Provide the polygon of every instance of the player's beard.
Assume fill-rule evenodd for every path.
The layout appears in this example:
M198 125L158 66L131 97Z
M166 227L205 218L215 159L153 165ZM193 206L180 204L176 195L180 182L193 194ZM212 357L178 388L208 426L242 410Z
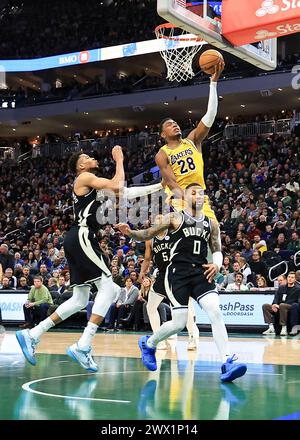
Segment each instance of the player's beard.
M91 168L90 167L89 172L96 175L99 173L99 167L94 167L96 168Z

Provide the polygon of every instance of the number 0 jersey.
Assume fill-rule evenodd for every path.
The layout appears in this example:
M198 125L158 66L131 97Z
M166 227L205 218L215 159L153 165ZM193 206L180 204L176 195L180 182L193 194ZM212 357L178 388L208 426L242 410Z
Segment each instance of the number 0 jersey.
M170 256L170 263L175 264L188 264L198 266L202 266L203 264L207 264L207 256L210 237L212 229L210 219L204 215L198 219L194 218L189 214L183 211L182 213L182 222L178 229L170 234L171 236L172 246Z

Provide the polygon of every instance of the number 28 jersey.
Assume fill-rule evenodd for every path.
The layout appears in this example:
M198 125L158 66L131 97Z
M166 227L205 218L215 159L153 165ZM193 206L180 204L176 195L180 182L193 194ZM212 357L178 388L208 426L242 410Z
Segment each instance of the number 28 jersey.
M194 218L183 210L182 215L182 222L178 229L170 234L172 245L170 255L170 263L175 264L189 264L201 267L203 264L207 264L207 258L209 242L212 229L210 219L204 215L198 219Z
M160 148L167 155L169 163L176 177L176 181L181 188L184 189L191 183L199 183L203 189L206 189L204 178L204 165L202 153L198 150L192 141L188 139L183 139L178 147L174 149L170 149L167 144ZM165 188L166 192L170 194L169 188Z

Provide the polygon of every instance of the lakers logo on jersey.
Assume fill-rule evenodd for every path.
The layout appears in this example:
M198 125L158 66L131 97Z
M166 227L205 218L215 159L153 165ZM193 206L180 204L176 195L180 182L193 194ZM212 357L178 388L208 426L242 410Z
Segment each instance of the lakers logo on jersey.
M180 187L184 189L191 183L199 183L205 190L204 173L204 167L202 154L189 139L183 139L177 148L171 150L166 144L162 149L168 157L171 166L176 178L176 180Z

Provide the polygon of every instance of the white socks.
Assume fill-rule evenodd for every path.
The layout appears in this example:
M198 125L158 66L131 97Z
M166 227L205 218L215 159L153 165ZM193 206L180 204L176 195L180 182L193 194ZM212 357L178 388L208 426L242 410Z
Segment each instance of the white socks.
M30 330L29 331L30 336L34 339L36 340L39 339L42 334L46 332L51 328L55 326L55 324L49 317L42 321L37 325L37 326Z
M79 349L83 350L88 348L91 346L92 340L94 337L97 331L98 327L96 324L89 322L88 323L82 335L77 344Z

